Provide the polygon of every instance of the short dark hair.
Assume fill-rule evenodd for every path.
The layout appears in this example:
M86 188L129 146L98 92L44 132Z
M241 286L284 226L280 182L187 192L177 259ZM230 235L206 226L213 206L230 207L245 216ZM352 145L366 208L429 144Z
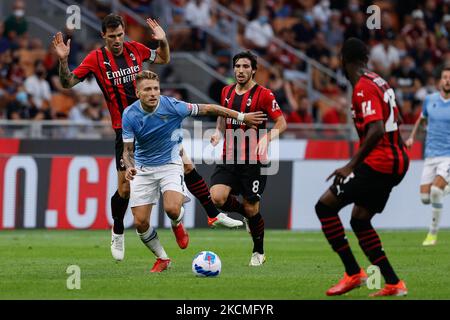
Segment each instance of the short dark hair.
M108 28L116 29L116 28L120 26L124 27L124 23L123 19L120 15L112 14L112 13L108 15L102 20L102 32L105 33Z
M250 59L252 70L256 70L257 68L257 56L253 54L249 51L245 51L237 54L233 57L233 68L235 67L237 60L244 58Z
M366 64L369 59L369 52L368 48L363 41L357 38L351 37L345 41L341 50L341 54L343 59L346 63L362 63Z

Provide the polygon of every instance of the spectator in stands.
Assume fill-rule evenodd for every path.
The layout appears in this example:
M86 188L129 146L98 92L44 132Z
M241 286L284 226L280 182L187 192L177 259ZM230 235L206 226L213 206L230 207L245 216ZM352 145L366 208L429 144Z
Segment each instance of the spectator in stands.
M299 22L292 26L292 30L295 35L295 41L293 44L295 48L305 51L310 43L314 38L316 31L313 22L309 21L302 15Z
M414 46L408 53L415 61L416 65L423 65L428 61L432 60L432 53L428 46L426 42L426 39L421 37L422 38L417 38L416 37Z
M306 52L306 54L314 59L319 60L324 56L328 57L329 58L331 54L329 49L328 48L326 41L325 35L321 32L317 32L316 34L313 42Z
M31 117L38 120L41 119L52 119L52 114L50 105L51 95L50 87L49 83L45 80L46 76L46 72L45 67L42 61L38 60L35 64L35 73L27 78L24 83L26 91L31 97L32 106Z
M428 32L426 24L424 20L424 15L422 10L418 9L412 12L413 24L407 23L402 30L402 34L406 41L407 45L409 49L414 48L417 40L420 39L428 39Z
M28 30L28 23L25 17L25 2L22 0L16 0L13 5L13 14L8 17L5 22L4 33L11 41L15 41L17 37L26 34Z
M10 41L6 35L4 35L5 28L4 27L4 22L0 20L0 54L1 54L12 47L11 41Z
M269 77L268 85L268 89L270 89L276 98L279 106L283 113L289 113L292 109L292 105L295 103L290 83L284 80L282 72L283 72L283 68L279 65L275 65L272 69L272 71Z
M445 14L442 20L442 24L439 29L439 32L444 36L450 41L450 14Z
M278 43L271 42L268 48L267 53L267 59L274 64L278 64L282 65L284 69L296 70L299 63L299 59L293 53L293 52L281 47ZM277 38L286 44L292 46L295 42L295 36L291 28L282 28L279 33Z
M343 43L344 37L344 29L340 21L341 16L339 12L337 11L332 11L329 21L327 22L328 24L326 32L326 42L334 52L334 53L338 54L338 50L339 51L337 47L341 45Z
M269 45L274 35L274 32L269 22L268 10L263 5L260 10L257 18L248 23L245 29L244 38L245 42L245 46L256 51L260 56L264 56L267 52L267 48Z
M153 0L151 3L151 8L152 18L157 20L159 24L163 29L164 30L168 30L171 25L173 24L172 5L166 0Z
M351 18L350 20L351 22L344 33L344 38L346 39L351 37L355 37L358 38L364 42L368 42L370 38L370 34L369 30L366 25L366 17L362 11L357 11L355 12L351 12Z
M20 86L15 94L12 98L7 105L6 109L6 113L7 119L17 120L22 119L30 119L31 102L30 98L23 86Z
M420 81L420 77L415 68L414 61L411 57L406 55L401 60L400 66L391 73L396 79L396 89L399 89L401 92L401 100L413 100L415 92L419 89L421 85Z
M274 1L269 1L267 4L269 12L270 12L270 16L272 19L281 18L287 18L291 16L292 16L292 9L289 3L288 2L287 4L285 0L272 0Z
M410 125L415 124L415 123L420 115L420 112L417 112L414 108L415 105L414 100L404 100L402 104L400 106L400 111L402 118L402 123L405 124Z
M224 83L224 82L218 79L215 79L210 85L208 89L209 97L214 100L217 104L221 104L221 98L222 90L224 86L228 85L228 83ZM227 65L222 64L218 66L216 70L221 76L226 77L229 69Z
M400 61L399 51L394 45L395 34L391 32L383 33L379 32L377 35L378 40L381 40L382 42L374 46L371 50L370 54L370 58L371 68L382 76L384 77L388 77L393 69L397 68Z
M321 24L326 24L328 21L331 15L330 2L329 0L320 0L314 7L312 11L313 16L315 21L320 23Z
M14 53L11 53L11 58L8 67L8 72L7 79L11 86L15 86L13 87L16 88L24 83L24 82L26 78L25 72L19 63L19 59L17 55L14 55Z
M336 99L336 103L330 107L322 114L321 121L324 124L343 124L347 123L347 113L346 109L347 99L344 97L340 97Z
M435 47L432 52L433 58L433 62L437 65L441 63L444 56L449 50L449 42L447 38L442 36L438 38L437 37L437 42Z
M425 6L423 14L423 18L428 31L433 32L435 32L435 27L440 20L440 13L438 9L437 11L437 5L436 0L426 0L425 2Z
M190 0L186 6L185 13L185 19L192 28L191 31L191 35L194 47L193 49L196 50L205 49L207 40L207 34L204 29L211 27L211 20L210 5L208 1L204 0Z
M431 75L427 77L425 81L424 80L425 85L423 86L415 93L414 100L422 102L425 99L426 95L430 94L437 91L436 84L436 80L434 76Z
M299 102L292 105L292 111L287 114L287 122L290 123L313 123L313 118L310 112L311 108L312 108L311 104L309 100L306 96L302 96L304 97L301 97Z

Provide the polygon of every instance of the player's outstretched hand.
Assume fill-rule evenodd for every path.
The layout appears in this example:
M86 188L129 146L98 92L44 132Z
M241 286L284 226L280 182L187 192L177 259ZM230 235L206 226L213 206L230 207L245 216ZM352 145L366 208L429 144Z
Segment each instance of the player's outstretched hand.
M267 120L267 116L264 112L260 111L256 111L258 112L245 113L244 118L244 123L248 125L248 126L252 128L257 129L257 126Z
M52 42L55 49L57 55L61 60L66 58L69 56L70 50L70 44L71 40L69 39L66 44L64 44L62 32L58 32L53 38Z
M148 18L146 21L153 33L152 38L154 40L164 40L166 37L166 35L164 31L160 25L154 19Z
M219 130L215 130L217 131L212 135L210 139L210 143L215 147L220 142L221 136L221 132Z
M134 177L137 173L137 170L134 168L127 168L125 175L126 180L130 181L134 179Z
M408 138L405 142L405 144L407 148L411 148L414 143L414 139L412 138Z
M334 176L335 178L333 184L340 184L351 174L353 170L352 168L348 166L344 166L344 167L337 169L325 180L328 181Z

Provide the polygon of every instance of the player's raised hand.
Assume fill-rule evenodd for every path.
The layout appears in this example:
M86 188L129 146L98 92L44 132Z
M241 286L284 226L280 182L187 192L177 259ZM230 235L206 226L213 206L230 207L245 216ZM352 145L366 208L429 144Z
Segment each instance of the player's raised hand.
M210 142L214 147L217 146L220 141L222 135L220 131L219 130L215 130L217 131L211 136L210 141Z
M129 181L133 180L135 175L137 174L137 170L135 168L129 167L131 168L127 168L125 175L126 180Z
M153 33L152 38L154 40L164 40L166 37L165 31L162 28L154 19L148 18L146 21Z
M410 149L414 143L414 139L411 137L409 138L405 141L405 143L406 147Z
M257 126L265 121L267 121L267 116L264 112L260 111L256 111L258 112L245 113L243 122L247 125L252 128L257 129Z
M61 60L65 59L69 56L70 50L70 44L71 40L69 39L66 44L64 44L62 32L58 32L53 38L52 42L55 49L57 55Z

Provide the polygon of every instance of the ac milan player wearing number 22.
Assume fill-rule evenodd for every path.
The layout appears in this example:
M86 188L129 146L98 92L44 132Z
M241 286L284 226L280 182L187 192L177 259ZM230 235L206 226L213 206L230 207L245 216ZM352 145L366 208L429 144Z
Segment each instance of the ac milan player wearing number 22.
M353 86L352 105L352 114L356 129L360 138L360 147L347 165L334 171L327 180L334 176L334 183L321 197L314 208L322 225L322 231L333 249L340 257L345 267L345 276L325 293L329 295L340 295L365 284L367 277L366 273L358 264L349 246L338 212L349 204L354 203L350 224L358 239L360 247L372 264L378 266L386 282L385 287L370 296L400 296L408 294L405 283L398 278L383 249L380 238L372 226L371 220L375 214L383 211L392 189L401 182L408 168L409 159L399 131L398 111L393 90L384 79L366 68L368 60L368 50L363 42L355 38L349 38L344 44L342 50L342 63L345 74Z

